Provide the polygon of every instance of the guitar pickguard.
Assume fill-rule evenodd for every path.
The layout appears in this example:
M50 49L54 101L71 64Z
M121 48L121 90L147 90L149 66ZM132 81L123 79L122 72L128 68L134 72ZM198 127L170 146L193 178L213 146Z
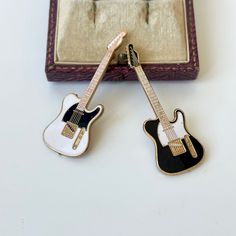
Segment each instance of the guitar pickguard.
M177 118L175 122L173 123L172 124L174 130L177 136L177 138L183 140L186 135L189 135L185 128L184 122L184 118L183 114L179 111L177 113ZM169 140L166 135L166 134L163 130L161 123L159 123L157 130L158 135L161 145L164 147L168 146L170 141Z
M73 123L76 125L80 128L85 128L86 130L88 126L90 121L100 112L100 110L98 107L97 109L90 113L85 111L84 112L83 114L78 121L79 122ZM63 118L63 121L67 123L69 121L70 121L72 115L74 110L75 110L78 105L78 104L79 103L75 104L68 109Z

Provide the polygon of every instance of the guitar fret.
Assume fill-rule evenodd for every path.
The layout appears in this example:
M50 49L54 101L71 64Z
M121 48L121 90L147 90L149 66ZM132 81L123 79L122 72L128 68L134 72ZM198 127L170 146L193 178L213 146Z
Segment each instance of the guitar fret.
M102 78L111 59L114 52L112 51L107 51L107 53L104 57L102 61L96 71L89 85L77 108L80 110L84 110L90 101L96 90L100 81Z
M138 75L138 77L151 104L153 108L153 109L160 121L164 130L168 130L170 133L173 128L170 122L169 121L167 116L158 99L143 70L141 66L137 66L139 67L135 67L135 69Z

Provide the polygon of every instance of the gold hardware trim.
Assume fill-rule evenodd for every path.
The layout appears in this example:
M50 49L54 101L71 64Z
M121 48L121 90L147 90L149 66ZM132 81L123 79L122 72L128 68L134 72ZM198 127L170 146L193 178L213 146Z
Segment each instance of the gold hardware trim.
M198 156L198 155L195 148L194 147L192 142L189 136L190 135L186 135L185 134L184 139L189 150L193 158L197 158Z
M177 156L182 154L186 152L186 148L185 148L183 143L181 139L175 139L177 140L170 141L168 144L172 153L173 156Z
M76 150L77 149L79 145L81 140L82 140L82 138L86 131L85 128L82 128L79 133L73 145L73 150Z
M73 139L76 132L78 128L78 125L75 124L71 122L67 122L67 123L64 128L62 132L62 135L68 138Z

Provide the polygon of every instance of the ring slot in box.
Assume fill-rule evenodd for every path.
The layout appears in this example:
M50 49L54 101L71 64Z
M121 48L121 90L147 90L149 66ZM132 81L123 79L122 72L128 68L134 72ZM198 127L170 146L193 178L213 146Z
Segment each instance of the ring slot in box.
M134 73L127 65L125 59L125 46L129 43L133 43L139 52L141 62L150 79L155 80L180 80L195 79L199 71L199 65L195 25L193 5L193 0L97 0L51 0L49 20L49 28L46 67L46 73L49 81L59 81L90 80L106 51L106 46L114 36L121 31L127 31L128 33L123 45L118 51L107 72L104 80L136 80Z

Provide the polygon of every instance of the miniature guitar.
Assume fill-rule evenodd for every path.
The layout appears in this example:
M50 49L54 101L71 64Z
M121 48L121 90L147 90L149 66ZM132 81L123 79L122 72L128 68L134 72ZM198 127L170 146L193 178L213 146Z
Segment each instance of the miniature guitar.
M202 145L187 131L185 124L185 118L183 112L177 109L174 114L175 118L173 122L170 122L160 103L143 70L139 62L138 54L135 52L132 43L127 48L128 58L129 64L131 68L134 68L146 94L155 113L158 119L153 120L149 120L144 123L144 130L147 134L153 141L155 145L156 149L156 161L162 171L168 174L177 174L189 170L194 167L202 160L204 152Z
M100 117L103 111L103 107L101 104L92 110L87 110L87 106L91 100L97 88L99 83L102 79L113 56L115 51L119 48L122 43L123 39L126 35L126 32L121 32L108 46L107 52L93 77L83 97L79 98L77 94L70 94L66 96L63 102L61 111L57 118L45 129L43 136L44 141L47 146L54 151L65 156L74 157L80 156L82 154L87 150L89 144L89 140L90 130L92 123L99 117Z

